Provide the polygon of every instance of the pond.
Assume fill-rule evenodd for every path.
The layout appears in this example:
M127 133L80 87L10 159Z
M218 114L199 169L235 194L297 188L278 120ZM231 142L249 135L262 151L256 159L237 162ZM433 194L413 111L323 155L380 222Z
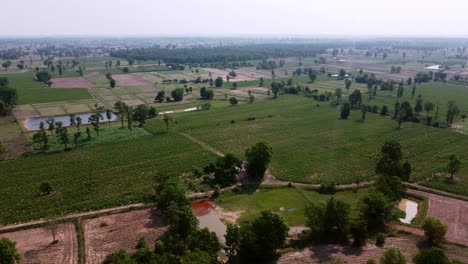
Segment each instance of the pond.
M199 228L208 228L210 231L215 232L221 244L225 243L226 225L220 220L223 218L221 213L218 212L212 202L206 201L199 201L195 202L192 202L192 209L193 213L199 221Z
M415 201L407 199L402 199L399 204L399 209L405 212L406 213L406 217L405 218L401 218L399 219L402 223L411 224L411 221L416 217L418 210L418 203Z
M24 127L30 131L32 131L39 130L40 122L44 122L46 129L47 125L46 121L50 118L54 118L55 122L62 122L64 127L66 127L70 126L70 116L68 115L64 115L62 116L41 117L39 118L30 118L26 119L23 123ZM89 117L95 113L84 113L82 114L75 114L75 118L79 116L82 120L82 125L90 124L89 123ZM100 122L108 122L108 119L106 117L106 112L100 112L103 117ZM114 121L118 120L118 116L112 113L111 120L109 121Z

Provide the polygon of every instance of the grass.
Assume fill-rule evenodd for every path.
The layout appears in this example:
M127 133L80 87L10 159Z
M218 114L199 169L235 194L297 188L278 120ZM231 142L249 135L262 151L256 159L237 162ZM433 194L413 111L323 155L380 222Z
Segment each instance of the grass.
M26 104L41 103L76 100L88 99L92 98L87 89L74 89L52 88L46 88L44 84L39 82L35 81L32 72L27 72L25 73L17 74L13 74L7 75L10 84L9 86L16 89L18 94L18 100L17 104Z
M268 210L275 212L283 216L290 226L303 226L307 222L304 214L306 206L308 202L321 202L325 203L332 195L326 195L320 194L314 191L309 191L296 188L274 188L272 189L262 188L257 191L252 193L241 193L237 194L233 191L222 193L215 203L228 211L235 212L242 212L239 222L252 220L259 216L261 211ZM344 201L351 205L353 210L352 215L357 216L357 206L359 202L369 191L369 189L362 189L355 192L349 191L337 192L334 196L336 199Z
M4 161L0 162L0 192L2 196L0 203L0 223L3 224L62 215L74 212L92 210L148 201L152 191L153 176L157 173L162 173L178 177L181 173L202 167L214 159L214 155L202 149L196 144L177 134L146 136L134 140L115 143L92 146L71 151L52 154L41 154ZM38 190L40 183L45 181L49 182L54 190L52 194L47 196L38 196Z
M247 148L259 141L268 141L272 146L274 152L270 168L276 177L286 181L312 183L324 183L333 180L337 183L348 184L357 181L371 180L375 178L374 168L380 154L380 148L386 140L398 140L403 146L404 157L413 165L412 180L433 186L435 179L431 176L437 172L444 171L450 155L457 154L461 159L463 164L467 162L468 136L443 129L432 128L421 124L404 123L402 130L397 130L397 123L389 118L369 113L365 122L362 122L360 112L353 111L349 120L338 119L338 109L327 103L321 103L298 96L281 96L277 99L260 101L255 103L221 108L215 110L190 113L176 114L177 124L172 124L172 131L186 133L225 153L230 152L242 156ZM460 194L468 194L465 188L468 186L468 168L463 166L459 173L460 182L455 185L441 184L438 188L444 188ZM161 130L161 124L151 121L148 128L151 132ZM256 121L246 121L250 117L256 117Z

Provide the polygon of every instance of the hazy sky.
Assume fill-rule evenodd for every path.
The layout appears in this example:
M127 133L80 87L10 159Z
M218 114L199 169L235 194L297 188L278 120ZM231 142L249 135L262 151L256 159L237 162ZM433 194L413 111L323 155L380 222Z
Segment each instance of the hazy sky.
M255 36L266 35L288 36L297 35L318 36L322 35L407 36L468 36L468 0L301 0L39 0L2 0L2 23L0 27L0 35L17 36L39 35L43 36L66 35L111 35L116 36L139 35L153 36L162 35L251 35Z

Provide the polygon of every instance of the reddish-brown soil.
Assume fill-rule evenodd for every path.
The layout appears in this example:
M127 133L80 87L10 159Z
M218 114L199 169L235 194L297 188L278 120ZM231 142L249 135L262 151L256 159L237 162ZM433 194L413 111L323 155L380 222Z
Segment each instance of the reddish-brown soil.
M107 257L105 256L122 248L134 253L137 242L140 237L145 237L147 243L152 247L157 239L166 231L168 226L165 224L160 213L152 209L140 210L100 217L84 221L86 263L101 263Z
M362 263L363 264L372 259L378 263L381 256L384 251L389 248L395 248L401 251L404 256L405 256L407 263L411 263L412 258L416 255L419 250L418 246L422 245L417 237L405 235L405 236L387 238L384 248L369 244L360 248L350 246L332 245L314 246L301 251L285 254L278 259L277 263L285 264L298 263L320 263L320 260L332 258L339 258L344 260L348 263L358 264ZM458 259L464 263L468 263L468 250L457 246L448 246L444 247L445 253L451 258Z
M56 226L56 235L57 243L53 244L52 227L37 228L2 234L0 234L0 237L5 237L17 242L16 246L21 255L22 259L21 263L61 264L73 264L78 263L77 237L75 227L73 224L67 223L69 224L61 224Z
M121 74L117 75L112 75L112 78L124 86L148 86L152 85L152 83L144 79L134 75L130 74Z
M85 88L89 89L93 87L93 85L90 81L83 77L71 77L69 78L57 78L51 79L52 83L52 88Z
M429 199L429 205L428 216L437 218L446 223L448 227L446 235L446 239L450 242L454 242L468 246L468 202L466 201L456 199L438 195L417 190L409 189L408 192L425 196Z

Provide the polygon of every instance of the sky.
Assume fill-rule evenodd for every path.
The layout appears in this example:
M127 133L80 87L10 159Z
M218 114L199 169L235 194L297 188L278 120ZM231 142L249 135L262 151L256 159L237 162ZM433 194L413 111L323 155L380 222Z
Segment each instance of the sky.
M2 24L0 28L0 36L66 36L70 35L107 36L263 36L396 36L468 37L468 0L462 0L283 0L39 0L4 0L2 4Z

